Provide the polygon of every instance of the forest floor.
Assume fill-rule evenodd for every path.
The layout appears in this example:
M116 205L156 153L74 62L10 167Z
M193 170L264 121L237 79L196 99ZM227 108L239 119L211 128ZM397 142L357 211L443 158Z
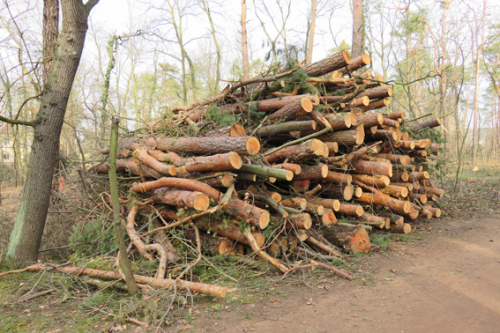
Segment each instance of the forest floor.
M417 221L415 231L406 236L383 233L372 234L372 241L382 247L380 252L350 257L338 266L357 278L352 282L333 276L322 269L304 270L281 281L279 275L264 275L240 281L224 300L207 297L196 297L193 304L177 312L175 319L165 332L418 332L499 332L500 321L500 202L493 199L494 193L500 191L500 168L486 168L477 173L465 173L455 195L450 191L454 185L453 178L444 179L443 184L448 193L443 201L444 218ZM126 298L114 292L98 293L74 277L65 277L59 274L43 274L23 273L0 278L0 332L105 332L122 306L117 300ZM4 204L0 209L0 230L5 230L12 221L20 190L3 189ZM153 328L141 328L123 320L113 325L112 331L137 332L155 332ZM54 293L23 302L18 300L35 285L37 291L53 288L57 289ZM0 246L6 244L5 232L1 232Z

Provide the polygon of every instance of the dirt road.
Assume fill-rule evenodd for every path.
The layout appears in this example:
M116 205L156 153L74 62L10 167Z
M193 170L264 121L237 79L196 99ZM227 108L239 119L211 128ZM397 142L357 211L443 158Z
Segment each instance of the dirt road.
M287 297L270 297L261 302L234 306L222 306L222 310L216 313L199 310L200 314L188 331L204 332L315 332L387 332L424 333L437 332L500 333L500 215L496 214L468 221L450 220L445 219L434 222L430 226L441 230L427 233L415 242L398 244L396 250L364 260L367 266L361 264L359 274L365 274L364 281L349 282L338 279L329 279L300 288L289 288Z

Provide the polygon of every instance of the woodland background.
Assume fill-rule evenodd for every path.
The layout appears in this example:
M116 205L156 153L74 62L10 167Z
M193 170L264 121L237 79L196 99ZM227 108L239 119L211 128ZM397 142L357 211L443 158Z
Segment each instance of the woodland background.
M238 80L243 77L240 21L241 3L218 0L166 0L147 2L100 3L92 17L81 63L72 90L61 137L60 154L66 162L79 164L92 162L98 154L98 149L107 146L110 115L115 114L126 119L121 124L127 132L142 127L152 118L169 115L169 108L216 95L226 84L225 80ZM411 117L442 116L441 140L446 141L446 148L440 158L457 168L464 163L473 164L498 159L500 134L500 25L494 13L499 11L495 1L381 1L365 0L363 9L365 50L374 60L368 69L394 84L394 100L389 107L390 112L405 111ZM40 86L42 49L42 1L4 1L0 4L1 115L9 118L34 119L39 106L36 96ZM306 59L311 29L311 1L289 0L265 1L247 1L247 20L250 76L274 71L290 61ZM338 50L349 49L352 20L350 4L342 1L318 0L316 14L313 61ZM31 127L13 126L11 132L15 164L3 165L4 183L22 185L25 178L31 138ZM104 99L106 89L109 89L109 99Z

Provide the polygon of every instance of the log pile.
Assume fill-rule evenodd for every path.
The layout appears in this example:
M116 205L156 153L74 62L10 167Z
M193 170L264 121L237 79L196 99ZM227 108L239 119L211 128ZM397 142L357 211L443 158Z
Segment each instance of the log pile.
M228 86L216 97L172 110L173 116L150 123L147 129L134 137L120 140L117 170L141 178L139 183L120 182L132 193L132 207L128 206L127 233L139 252L152 261L154 252L161 260L156 278L164 278L166 264L181 259L165 231L175 228L184 231L184 236L207 255L239 255L253 253L286 275L296 268L292 262L314 253L319 258L342 257L342 251L367 252L371 249L369 232L376 230L408 234L412 229L411 223L419 217L440 217L441 211L432 204L445 193L433 184L427 171L428 159L437 152L430 139L418 137L424 127L439 126L439 118L418 124L405 120L405 113L388 113L383 110L391 101L392 87L368 71L358 74L370 61L368 54L352 60L346 51L341 51L313 64L303 67L298 63L295 68L273 76L260 76ZM165 225L155 224L155 229L141 235L136 229L142 222L139 215L154 212ZM93 166L91 172L108 173L107 161ZM145 245L144 236L155 233L158 243Z

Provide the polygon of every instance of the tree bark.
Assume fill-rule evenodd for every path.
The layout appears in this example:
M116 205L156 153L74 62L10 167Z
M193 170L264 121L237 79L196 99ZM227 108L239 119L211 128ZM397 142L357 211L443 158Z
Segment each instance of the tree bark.
M310 65L305 66L302 70L310 77L319 77L325 74L349 65L352 61L351 58L346 50L338 52L323 59Z
M321 141L316 139L312 139L298 145L289 146L279 150L263 158L267 163L273 163L280 162L286 159L290 159L292 161L298 161L300 162L308 159L312 157L319 157L324 155L324 145Z
M313 110L313 106L311 101L308 97L304 97L300 99L296 99L291 103L286 105L277 111L268 116L267 121L272 123L296 119L301 116L311 112Z
M57 39L59 35L59 0L44 0L43 15L43 62L43 74L42 78L44 87L47 82L53 64L54 58L54 54L57 47Z
M238 137L190 137L168 138L154 139L156 138L149 138L144 140L144 144L149 147L153 147L160 150L179 153L180 152L200 155L211 154L221 154L233 151L243 156L255 156L260 150L260 142L255 137L247 136L240 136Z
M16 266L21 266L36 262L46 219L49 204L52 180L64 117L71 89L81 57L86 35L88 17L91 10L98 0L89 0L85 6L81 0L62 0L61 5L63 17L60 44L54 56L54 61L41 98L41 105L35 121L34 133L27 179L13 230L10 237L6 255L6 260Z
M242 38L242 57L244 73L244 80L248 80L250 76L249 71L248 47L247 37L246 20L246 13L247 11L246 0L242 0L241 22L241 26L242 32L241 30Z
M363 11L363 0L353 0L353 27L352 42L352 46L351 57L355 58L363 54L364 44L363 37L364 39L364 34Z
M120 212L120 208L118 186L116 171L116 156L118 136L118 129L119 123L118 118L113 118L112 121L111 137L110 142L109 165L110 163L109 172L109 176L110 190L112 199L113 217L113 221L120 257L120 265L124 274L128 290L130 294L136 294L139 290L134 278L133 273L127 253L122 231L122 226Z
M393 175L392 165L391 163L377 162L360 160L356 160L351 162L352 168L356 169L351 172L358 174L384 175L390 177Z
M340 69L337 71L341 74L353 73L355 71L361 68L366 66L371 63L371 58L368 54L364 53L363 54L353 59L352 58L352 63L348 66ZM351 53L351 57L354 57L353 53L352 55Z
M308 48L306 64L311 64L312 60L312 56L314 43L314 37L316 21L317 1L318 0L312 0L311 13L311 17L310 28L308 34Z
M317 127L317 123L311 119L310 121L294 121L264 126L257 130L256 134L262 137L266 137L271 136L277 134L288 133L294 131L315 131ZM254 129L249 129L250 134Z

